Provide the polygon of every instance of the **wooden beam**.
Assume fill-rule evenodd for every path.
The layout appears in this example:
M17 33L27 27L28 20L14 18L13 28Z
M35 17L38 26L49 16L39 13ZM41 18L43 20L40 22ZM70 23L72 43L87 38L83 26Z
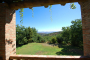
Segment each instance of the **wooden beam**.
M64 5L67 3L78 2L84 2L88 0L32 0L34 1L30 0L28 1L16 2L9 4L9 8L12 9L27 8L30 7L36 7L43 6L47 7L49 5L59 4Z

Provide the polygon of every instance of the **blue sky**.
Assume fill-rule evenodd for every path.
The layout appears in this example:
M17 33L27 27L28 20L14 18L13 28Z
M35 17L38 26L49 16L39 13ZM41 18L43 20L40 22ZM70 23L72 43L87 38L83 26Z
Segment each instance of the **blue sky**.
M70 9L70 3L68 3L64 6L60 5L61 4L52 5L52 9L51 7L52 11L52 18L53 20L50 19L51 16L49 10L50 10L48 6L48 8L43 7L45 6L37 7L33 7L34 11L33 9L34 13L34 19L32 16L32 10L28 8L24 8L23 17L23 24L22 25L26 27L30 27L28 26L32 27L30 28L35 27L39 32L43 31L45 32L54 31L61 31L62 27L66 27L71 25L71 21L77 19L81 19L81 9L79 4L77 3L79 2L75 2L75 4L77 8L75 9ZM19 8L16 12L16 24L20 24L18 25L22 24L20 22L20 19L21 21L20 16L19 10L20 12Z

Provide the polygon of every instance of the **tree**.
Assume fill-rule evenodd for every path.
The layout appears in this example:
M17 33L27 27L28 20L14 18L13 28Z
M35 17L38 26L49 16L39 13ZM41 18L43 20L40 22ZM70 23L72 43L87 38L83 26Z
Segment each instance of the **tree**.
M33 38L32 39L34 43L37 39L37 32L36 28L31 28L33 32Z
M71 42L73 46L83 46L83 40L82 27L82 20L80 19L75 19L77 20L70 22L73 24L70 26L71 30Z
M69 27L62 27L62 31L63 30L61 34L62 39L62 43L67 44L71 44L73 46L79 47L83 47L83 40L82 27L82 20L80 19L76 19L75 21L71 21L72 25ZM59 38L60 40L60 36L57 37L58 40L57 41L59 40L60 42Z
M63 40L65 43L69 43L70 39L70 27L62 27L63 33L62 31L62 36Z
M22 40L22 42L25 42L22 44L27 44L28 42L27 38L25 36Z
M28 35L27 36L28 42L32 42L33 32L31 28L29 26L28 28Z
M25 31L24 33L25 27L23 26L19 26L17 23L16 28L16 44L18 45L23 44L25 43L21 40L25 37Z

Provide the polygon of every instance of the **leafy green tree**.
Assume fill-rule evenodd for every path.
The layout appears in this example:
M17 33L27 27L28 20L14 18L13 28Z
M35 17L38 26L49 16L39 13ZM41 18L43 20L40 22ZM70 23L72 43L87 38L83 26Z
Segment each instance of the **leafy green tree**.
M70 41L70 27L62 27L63 32L62 33L62 37L64 42L67 43Z
M33 32L33 38L32 39L34 43L37 39L37 32L36 28L31 28Z
M76 46L83 46L83 40L82 27L82 20L80 19L75 19L77 20L70 22L73 24L70 26L71 30L71 45Z
M17 24L16 27L16 43L17 45L24 44L24 42L22 42L23 37L24 39L25 33L24 35L23 31L25 28L23 25L22 27Z
M29 33L28 28L25 28L25 35L27 39L29 39L28 36Z
M27 35L28 42L32 42L33 32L31 28L29 26L28 28L28 37Z
M82 27L82 20L80 19L76 19L75 21L71 21L72 25L69 27L62 27L62 31L63 30L61 34L62 39L63 39L62 43L65 44L71 44L73 46L79 47L83 47L83 40ZM60 36L59 35L59 37L60 37ZM58 41L58 40L57 39L57 41Z

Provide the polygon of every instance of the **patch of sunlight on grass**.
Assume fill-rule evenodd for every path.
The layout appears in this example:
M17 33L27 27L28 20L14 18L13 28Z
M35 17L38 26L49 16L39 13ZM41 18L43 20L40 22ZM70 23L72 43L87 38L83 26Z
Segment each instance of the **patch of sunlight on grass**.
M75 55L73 54L78 55L76 52L70 51L68 50L72 48L71 46L63 46L59 47L55 46L51 46L49 45L47 46L40 43L30 43L25 45L24 45L20 47L16 48L16 54L20 54L27 55L25 54L30 55L65 55L63 56L70 55Z
M56 53L57 51L61 51L64 48L50 47L50 46L42 46L40 43L29 43L30 44L24 45L21 47L16 48L16 52L17 54L29 54L29 55L32 55L32 54L35 55L35 54L38 54L39 55L40 54L40 55L56 55ZM40 52L39 51L40 51ZM38 53L39 52L39 53Z

